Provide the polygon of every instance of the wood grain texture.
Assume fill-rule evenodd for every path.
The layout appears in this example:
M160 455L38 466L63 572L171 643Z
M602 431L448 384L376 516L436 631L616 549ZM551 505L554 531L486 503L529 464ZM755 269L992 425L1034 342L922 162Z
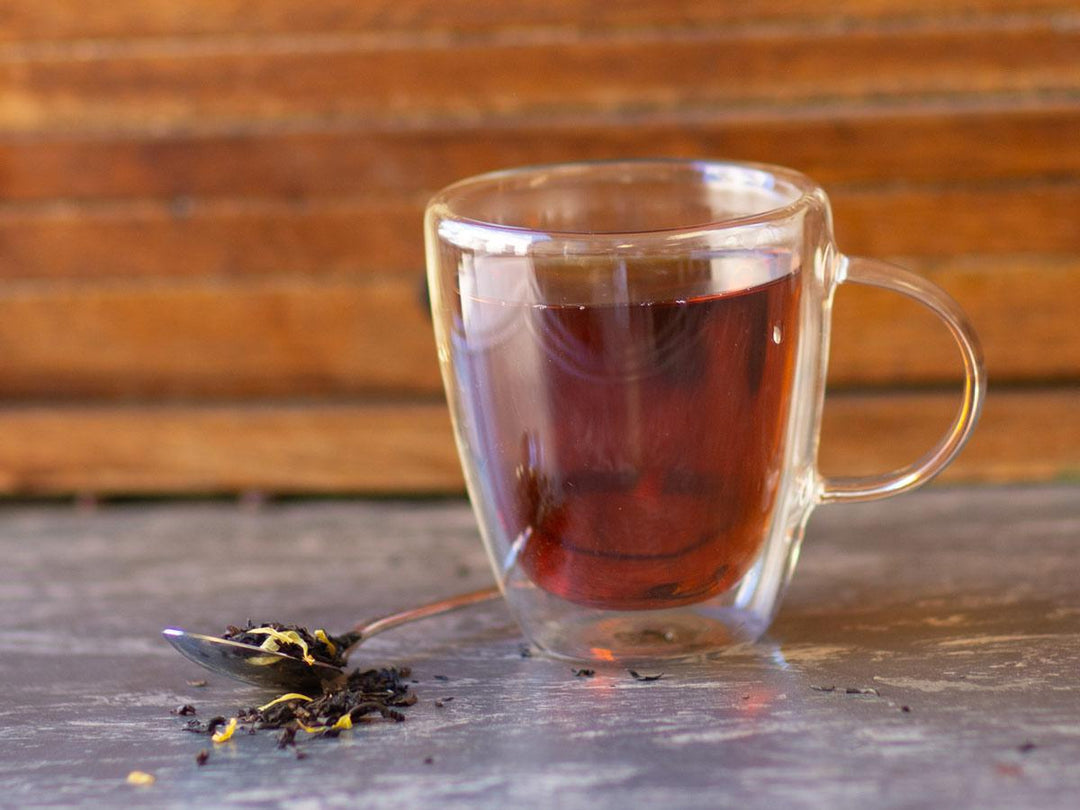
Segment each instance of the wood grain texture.
M0 358L0 469L13 471L0 488L7 492L111 491L444 491L461 487L445 424L430 324L422 302L421 209L430 192L459 177L506 166L564 160L664 155L755 160L796 166L824 184L833 202L838 246L849 254L894 257L945 287L969 312L983 340L996 392L979 437L952 474L969 481L1051 477L1076 468L1075 396L1080 374L1075 295L1080 279L1080 9L1073 0L765 0L749 3L697 0L530 0L499 4L454 0L263 0L118 0L88 5L77 0L8 0L0 5ZM949 397L928 392L956 383L959 363L943 329L913 303L846 286L838 296L830 384L839 391L827 423L853 429L824 450L846 472L885 458L862 452L864 437L908 459L934 438L915 427L947 421ZM342 475L334 452L362 456L370 444L376 466Z
M678 111L662 116L625 111L612 116L588 112L527 117L489 126L479 123L460 127L380 128L362 120L298 129L237 125L227 132L154 131L136 135L0 136L0 181L7 210L19 211L12 201L100 202L114 198L179 198L180 205L202 198L282 198L295 200L331 195L423 195L465 176L521 164L609 158L658 156L711 157L769 162L796 167L828 186L987 182L1080 176L1080 107L1066 102L975 100L950 106L901 100L893 106L867 101L846 105L816 105L748 114L724 111Z
M11 132L108 132L261 123L342 120L429 122L434 119L463 121L582 109L611 112L623 109L665 110L732 105L749 109L838 99L964 96L970 94L1068 94L1080 84L1080 28L1036 17L1019 26L1012 21L982 26L932 24L865 30L763 31L728 36L722 31L638 31L632 36L580 32L536 39L527 36L492 42L413 42L409 48L377 37L330 35L297 43L220 42L194 48L166 43L93 47L74 55L52 51L11 54L0 60L0 130Z
M286 278L249 283L230 283L218 280L201 283L151 282L139 285L31 285L11 288L0 295L0 344L6 347L0 382L4 397L69 399L103 397L291 396L434 393L439 383L432 329L419 284L371 279L309 281Z
M463 486L446 409L441 403L406 402L379 404L229 406L33 407L6 410L0 420L0 493L23 496L80 492L106 494L235 492L239 491L373 493L460 492ZM973 441L943 476L946 481L1052 480L1080 475L1080 388L992 393ZM877 473L910 462L927 450L949 423L960 397L945 394L837 395L827 401L822 443L822 468L827 474L853 475Z
M285 197L246 199L108 201L85 205L62 202L0 208L0 278L44 279L230 277L287 274L307 276L347 273L381 274L397 271L413 277L423 268L422 222L424 198L350 196L315 200Z
M194 397L235 398L420 394L439 397L441 390L430 318L423 297L423 278L419 272L398 278L340 275L310 279L282 276L252 279L145 280L141 282L11 282L0 285L0 401ZM912 265L953 294L968 311L984 343L990 375L996 382L1040 382L1080 378L1080 336L1074 328L1075 298L1069 291L1080 288L1080 259L1072 255L973 257ZM944 327L920 306L894 294L848 285L838 291L830 375L832 384L847 387L958 382L961 363Z
M989 375L995 384L1080 380L1080 341L1073 336L1076 308L1073 290L1080 290L1080 256L1073 254L1050 256L1020 254L990 257L973 255L949 260L896 260L937 283L963 305L983 344ZM836 293L829 383L840 386L945 383L959 379L960 357L942 322L919 305L893 293L846 284Z
M903 253L919 254L988 253L1016 251L1045 252L1080 252L1080 220L1073 213L1080 202L1080 181L1073 180L1045 182L1033 180L1016 184L933 188L901 187L881 193L874 190L839 192L833 195L837 240L844 251L884 255Z
M42 494L62 492L205 493L262 489L277 492L355 492L386 493L462 491L463 483L451 436L448 412L443 405L400 402L381 405L332 406L272 404L248 407L182 406L59 409L46 407L6 411L0 425L0 491L10 494Z
M1080 476L1080 387L1052 389L1009 390L991 388L980 422L969 444L942 475L943 481L1000 482L1014 480L1073 480ZM960 404L959 389L954 395L928 393L841 395L827 398L821 438L821 469L827 475L869 475L901 467L922 455L940 438Z
M805 0L756 0L752 3L718 2L711 0L670 0L660 3L644 0L614 3L597 0L519 0L511 4L485 4L462 0L323 0L316 4L301 0L261 0L255 14L250 3L239 0L115 0L88 7L80 0L8 0L0 10L0 41L11 41L236 34L289 34L329 31L484 31L542 26L599 27L713 25L773 23L803 25L904 20L919 16L976 18L980 16L1075 11L1073 0L836 0L827 4Z

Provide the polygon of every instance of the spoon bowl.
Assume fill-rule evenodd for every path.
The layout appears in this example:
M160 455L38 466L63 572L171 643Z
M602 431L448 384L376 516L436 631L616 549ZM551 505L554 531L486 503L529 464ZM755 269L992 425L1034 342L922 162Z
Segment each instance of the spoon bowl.
M179 652L190 660L208 669L251 684L271 688L291 688L302 692L306 690L320 692L325 688L331 688L345 678L343 669L317 661L311 665L300 659L280 652L268 651L256 646L207 635L194 633L178 628L168 628L163 631L164 638Z
M334 687L344 681L346 672L341 668L318 661L311 663L283 653L214 636L188 632L180 628L171 627L163 631L164 638L179 652L190 660L210 670L244 682L265 688L320 692ZM339 637L346 644L341 656L347 657L352 650L371 636L410 622L454 611L467 606L496 599L501 595L500 589L492 587L459 595L388 615L356 625L353 630Z

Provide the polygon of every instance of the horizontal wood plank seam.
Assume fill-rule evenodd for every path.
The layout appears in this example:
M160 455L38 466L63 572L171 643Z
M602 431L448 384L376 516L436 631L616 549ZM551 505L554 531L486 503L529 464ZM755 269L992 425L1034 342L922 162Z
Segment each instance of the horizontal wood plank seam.
M785 123L873 119L891 116L962 118L966 116L1018 113L1071 113L1080 107L1080 89L1034 88L1020 90L992 89L944 94L924 93L862 97L841 96L789 99L731 99L721 103L683 102L673 105L641 105L599 109L592 107L529 109L510 113L490 111L445 114L435 111L412 114L372 116L338 112L322 115L287 115L270 119L194 119L175 126L154 122L138 126L129 124L110 126L87 121L81 126L0 128L0 145L42 142L156 142L216 138L331 134L410 135L528 131L536 128L573 133L589 127L664 127Z
M780 82L768 67L793 48L788 43L721 48L696 40L679 43L614 43L553 49L452 49L423 55L409 52L257 55L244 57L163 58L151 66L144 60L99 60L92 72L83 63L31 62L7 65L8 91L0 108L0 122L9 130L57 127L82 128L122 123L174 126L203 117L230 120L318 114L471 116L552 109L661 107L689 103L714 104L765 99L811 102L836 96L948 95L994 90L1021 92L1045 90L1076 91L1080 65L1071 59L1080 31L1049 25L1046 30L1000 33L991 39L970 39L953 31L895 42L853 34L838 41L833 60L827 42L806 41L790 55L792 67ZM878 60L873 72L855 68L871 58Z
M320 54L351 52L419 51L461 47L551 47L629 42L640 43L710 41L722 42L779 39L841 40L862 36L937 36L952 32L973 38L1040 30L1058 31L1080 26L1080 14L1062 10L1051 17L1040 12L985 14L928 14L917 16L867 18L850 17L838 19L833 17L726 22L597 27L581 23L520 25L486 29L385 28L371 31L336 31L281 33L225 33L179 36L137 36L64 40L0 41L0 65L60 61L87 62L112 59L151 59L166 57Z
M332 397L354 393L431 392L439 388L433 339L420 267L406 275L322 274L309 277L291 274L109 278L8 280L0 282L0 343L6 348L0 370L0 394L9 401L25 398L222 396L240 398L297 393ZM1063 380L1080 378L1080 338L1074 327L1075 300L1066 294L1080 279L1080 257L1074 254L970 256L946 260L900 260L950 291L968 311L983 339L993 381ZM958 380L958 362L944 328L916 305L883 292L846 285L836 296L831 380L847 386Z
M189 0L179 5L173 0L113 0L93 15L81 13L86 8L80 0L6 0L7 13L0 21L0 37L10 40L73 39L163 35L180 31L193 36L239 30L256 33L422 29L500 29L508 27L561 27L579 25L642 28L677 24L701 26L759 24L764 23L798 25L831 23L852 25L875 20L902 22L932 17L966 20L1014 15L1055 15L1076 10L1068 0L944 0L934 3L900 0L890 3L867 3L856 0L834 0L828 4L769 0L747 3L708 3L667 0L663 3L600 3L583 0L520 0L503 8L480 5L471 0L399 0L392 4L359 0L322 0L317 4L295 0L272 0L260 3L259 14L251 14L248 5L220 0Z
M461 492L462 480L444 405L410 407L188 408L43 410L0 414L0 492L5 494L222 492L261 489L273 492L363 492L376 493ZM1080 418L1075 407L1080 388L1011 395L993 391L972 442L942 478L957 481L1052 480L1080 474ZM880 464L904 463L895 453L920 453L944 426L959 397L925 396L896 398L832 397L826 404L822 449L826 474L867 474Z
M138 219L179 221L220 216L273 215L282 214L316 216L322 213L386 207L421 209L436 189L398 191L389 190L379 193L314 193L302 196L280 194L236 195L219 194L209 195L174 194L161 196L117 197L73 197L26 200L0 200L0 225L33 221L41 222L77 219L126 220ZM1080 189L1080 174L1046 172L1017 177L915 181L896 178L872 182L830 182L826 189L832 196L883 197L910 194L960 194L1075 191Z

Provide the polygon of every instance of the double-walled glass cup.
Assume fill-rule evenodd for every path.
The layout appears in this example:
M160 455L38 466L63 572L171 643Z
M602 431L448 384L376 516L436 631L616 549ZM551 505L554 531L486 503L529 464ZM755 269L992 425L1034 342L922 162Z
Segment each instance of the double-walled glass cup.
M501 172L460 181L432 198L425 217L428 275L439 357L467 486L499 585L524 634L544 652L565 658L629 662L697 656L760 637L770 623L791 575L807 519L819 503L866 500L898 494L926 482L950 461L975 427L986 381L977 340L962 311L943 291L916 275L880 262L843 256L834 245L828 199L817 185L797 172L772 166L699 161L661 160L552 165ZM833 293L843 281L888 288L916 299L940 316L957 340L965 370L964 395L955 421L936 447L906 468L872 478L826 479L816 469Z

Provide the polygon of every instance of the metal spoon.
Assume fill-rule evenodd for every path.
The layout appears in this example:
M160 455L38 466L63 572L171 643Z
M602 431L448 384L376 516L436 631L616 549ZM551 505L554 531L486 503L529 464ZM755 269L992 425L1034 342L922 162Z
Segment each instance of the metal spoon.
M162 634L173 647L190 660L220 674L258 686L291 690L319 690L340 683L345 677L344 670L318 661L309 665L302 660L279 652L271 652L254 645L240 643L213 636L191 633L179 628L166 628ZM358 624L349 632L338 637L347 644L342 654L345 658L357 646L372 636L410 622L454 611L464 607L498 598L501 592L496 588L488 588L459 595L388 615Z

